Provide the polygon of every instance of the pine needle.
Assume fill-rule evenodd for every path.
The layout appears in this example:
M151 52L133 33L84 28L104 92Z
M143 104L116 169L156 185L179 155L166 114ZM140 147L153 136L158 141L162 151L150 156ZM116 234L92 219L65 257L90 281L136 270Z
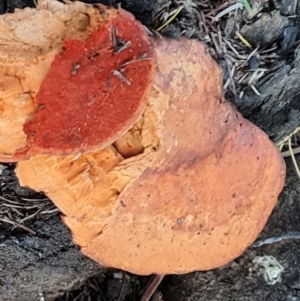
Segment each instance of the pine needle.
M291 140L291 136L288 140L288 148L290 152L292 161L296 172L299 178L300 178L300 171L295 157L292 147Z
M171 17L163 24L157 29L158 33L160 31L168 25L174 20L184 7L183 4L182 6L178 7L176 11L173 13L172 17Z
M251 48L252 47L250 43L237 31L235 32L238 38L249 48Z

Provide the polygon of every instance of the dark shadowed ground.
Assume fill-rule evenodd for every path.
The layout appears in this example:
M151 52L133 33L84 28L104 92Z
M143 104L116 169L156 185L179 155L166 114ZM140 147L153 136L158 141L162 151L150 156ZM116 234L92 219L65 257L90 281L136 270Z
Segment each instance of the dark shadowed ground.
M139 20L167 37L178 38L182 36L198 39L206 43L208 50L223 69L224 77L224 90L228 99L241 111L244 116L266 131L272 140L277 143L291 135L293 147L299 146L299 138L296 133L292 134L300 123L300 101L299 94L300 72L299 32L300 8L298 2L291 0L273 1L269 0L249 1L252 11L248 13L245 8L233 9L223 16L219 15L237 2L198 0L121 0L103 0L102 4L117 5L120 1L122 6L134 13ZM106 270L82 255L79 250L72 242L69 232L61 223L58 212L49 200L43 196L19 187L13 172L14 165L3 165L0 169L0 300L14 301L53 300L61 301L90 300L112 301L137 300L147 279L115 271L106 272ZM225 267L207 272L199 272L181 276L166 276L159 289L164 295L156 295L154 300L177 301L300 301L300 181L291 160L287 157L288 169L286 184L273 213L257 244L248 249L241 257ZM34 0L0 0L0 13L11 13L16 7L35 6ZM173 14L177 14L176 18L167 25ZM236 32L240 33L246 42L239 38ZM94 3L99 1L91 0L86 2Z

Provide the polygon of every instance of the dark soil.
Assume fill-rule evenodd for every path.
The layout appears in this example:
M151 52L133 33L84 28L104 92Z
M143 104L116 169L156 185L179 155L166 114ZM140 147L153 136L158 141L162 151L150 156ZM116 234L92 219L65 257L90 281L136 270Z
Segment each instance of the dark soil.
M220 7L223 3L218 1L140 0L102 0L102 4L117 5L120 1L122 6L132 12L145 24L158 28L164 22L157 17L175 10L184 3L184 7L176 19L162 30L161 34L176 38L183 36L199 39L206 42L208 49L224 71L224 89L227 97L241 111L244 116L266 131L274 142L278 142L293 132L300 125L300 109L299 88L300 76L299 27L299 6L294 0L277 0L250 1L253 16L247 16L243 13L239 12L223 17L217 25L210 23L212 19L206 18L208 23L204 25L200 22L201 16L198 12L201 7L205 13L209 15L209 10ZM136 300L142 287L147 279L118 272L110 272L104 275L104 269L81 254L79 250L72 242L70 234L60 221L58 213L50 202L43 196L19 187L13 173L13 164L2 171L0 178L0 301L62 300ZM286 183L277 205L260 238L274 238L271 243L252 246L239 258L222 268L206 272L200 272L179 276L167 276L160 287L165 301L227 301L231 300L254 301L300 301L300 181L295 172L294 167L288 158L288 171ZM0 0L0 13L11 13L15 8L34 7L34 0ZM253 46L249 49L234 36L237 29ZM212 38L218 31L225 41L220 50ZM260 68L265 70L263 76L255 80L253 86L249 79L255 70L259 72ZM266 269L256 261L263 259L273 260ZM239 78L239 74L248 78L245 82ZM234 54L228 43L239 52ZM257 46L258 50L255 55L250 55ZM91 4L99 1L89 0ZM206 32L205 26L211 30ZM270 271L268 279L266 271ZM282 268L281 274L277 271Z

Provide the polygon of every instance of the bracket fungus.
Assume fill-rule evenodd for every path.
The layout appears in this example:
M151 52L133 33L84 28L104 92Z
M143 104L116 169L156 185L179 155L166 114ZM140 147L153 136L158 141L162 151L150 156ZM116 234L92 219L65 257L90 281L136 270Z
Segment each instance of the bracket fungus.
M63 214L62 220L71 230L74 241L80 246L83 253L106 266L119 268L142 275L153 274L185 273L198 270L207 270L224 265L238 256L254 241L264 226L277 200L285 179L285 164L277 149L263 132L244 118L224 99L221 82L222 76L221 71L200 42L192 40L155 39L146 35L141 26L127 13L110 9L109 22L95 22L94 31L89 30L83 42L64 42L64 48L61 40L48 63L44 63L43 78L35 86L36 91L31 100L37 108L42 103L47 110L34 110L29 114L24 127L24 136L34 130L36 134L26 140L28 160L19 161L16 170L21 184L43 192L56 204ZM95 68L102 68L99 77L90 71L94 65L85 68L86 53L92 57L96 50L85 50L95 32L100 32L96 39L112 45L104 50L105 65L96 64ZM62 139L66 133L50 119L56 114L53 118L66 126L70 117L75 118L74 129L93 124L92 133L83 130L79 140L73 130L69 139ZM110 112L104 111L105 117L92 110L94 120L90 121L85 110L95 95L104 98L103 107L111 108ZM123 49L117 62L113 60L116 43L122 33L123 17L136 29L121 37ZM111 98L106 95L107 77L114 82L115 104L111 106ZM85 7L93 16L99 8L73 2L63 7ZM73 89L80 89L63 105L58 105L65 90L70 94ZM91 89L80 91L81 82L91 83ZM106 126L97 130L96 124L103 116ZM131 114L127 114L127 100L135 103L130 109ZM125 64L133 68L123 73L120 69ZM102 101L97 98L95 107L102 110ZM82 105L75 107L77 117L71 105L73 101ZM84 52L70 50L75 44L78 49L84 48ZM119 72L109 77L111 67ZM9 102L14 100L17 94L9 94ZM81 61L77 70L71 63ZM12 151L10 159L20 160ZM61 91L55 87L60 85L60 77L63 84ZM46 128L50 129L44 137L42 133ZM70 75L70 65L76 75ZM115 27L115 32L111 32L111 24ZM53 100L48 96L54 91ZM59 67L67 73L58 72ZM100 92L94 84L96 79Z
M61 155L100 149L112 143L120 136L126 133L141 116L146 106L146 95L149 89L153 71L153 52L150 41L141 24L135 21L132 15L122 10L118 11L99 6L100 13L97 9L78 2L71 5L66 5L53 1L43 1L38 11L27 9L23 12L18 12L13 16L5 16L1 19L3 26L0 30L10 33L11 37L1 36L0 40L5 46L0 54L0 71L3 75L1 83L4 88L2 109L6 118L1 118L2 123L1 128L12 127L11 137L0 135L3 140L0 159L4 161L15 161L40 153L57 154ZM20 114L13 125L10 120L15 118L15 106ZM15 47L21 50L11 56L11 50Z

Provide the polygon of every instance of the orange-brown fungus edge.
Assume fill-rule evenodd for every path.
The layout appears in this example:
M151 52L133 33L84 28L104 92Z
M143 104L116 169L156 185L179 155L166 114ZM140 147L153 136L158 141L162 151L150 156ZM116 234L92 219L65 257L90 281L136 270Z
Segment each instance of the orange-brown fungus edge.
M64 52L56 57L46 78L42 84L36 98L37 112L24 126L24 131L28 138L29 154L41 153L66 154L84 150L94 150L112 143L132 126L142 114L146 104L145 93L149 90L153 72L153 54L152 47L147 36L142 27L130 14L121 10L118 17L108 21L91 35L86 41L72 40L64 40Z

